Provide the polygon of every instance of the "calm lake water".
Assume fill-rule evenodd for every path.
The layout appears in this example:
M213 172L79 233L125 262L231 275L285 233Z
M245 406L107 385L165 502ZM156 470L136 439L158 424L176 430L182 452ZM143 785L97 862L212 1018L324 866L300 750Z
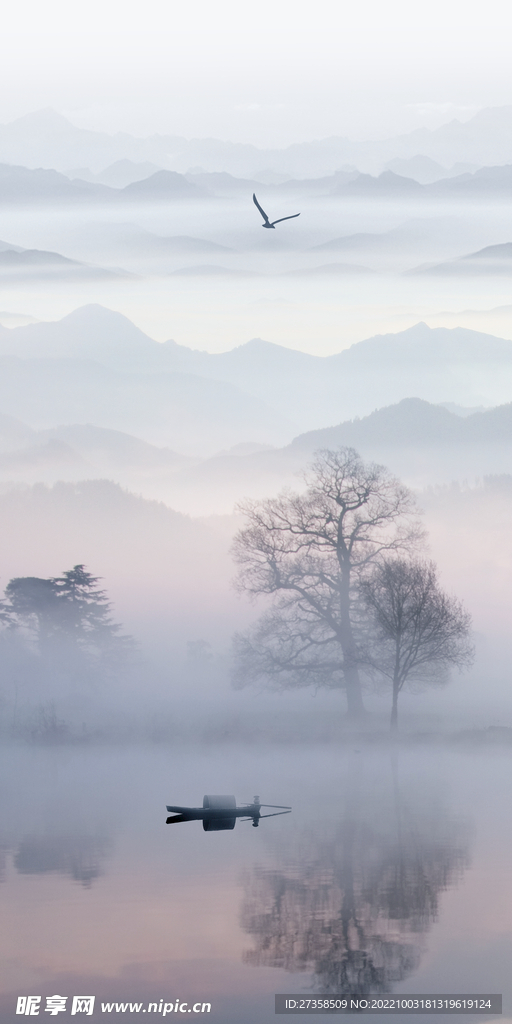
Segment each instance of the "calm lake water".
M192 1017L217 1023L274 1021L274 993L450 993L503 992L503 1020L512 1014L512 880L511 749L373 749L355 742L345 747L213 748L7 748L1 753L1 935L0 1018L3 1023L22 1019L15 1014L18 995L41 995L39 1019L54 1019L45 1011L46 995L68 996L67 1007L56 1019L69 1019L73 995L96 995L94 1020L147 1020L140 1012L101 1012L102 1002L210 1002L211 1013ZM262 821L257 829L240 820L233 831L204 832L200 821L166 827L166 803L201 805L204 793L233 793L240 804L258 793L263 802L293 805L293 814ZM495 1019L485 1014L456 1020Z

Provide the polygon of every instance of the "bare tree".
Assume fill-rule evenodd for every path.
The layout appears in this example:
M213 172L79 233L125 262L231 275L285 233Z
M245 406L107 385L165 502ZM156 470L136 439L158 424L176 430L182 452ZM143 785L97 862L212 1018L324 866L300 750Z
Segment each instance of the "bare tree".
M235 637L235 681L239 686L262 679L283 687L310 686L342 687L346 691L349 716L356 717L364 712L359 672L357 592L355 584L374 562L389 553L409 551L423 535L418 523L418 512L412 494L382 466L364 463L352 448L319 451L305 478L307 488L304 494L285 492L275 498L262 501L248 500L238 507L249 523L235 538L234 555L239 567L236 588L255 597L269 594L274 602L252 630Z
M444 681L451 666L462 668L471 666L474 652L470 637L471 617L459 600L444 593L440 588L435 563L400 558L384 559L373 566L371 572L360 582L360 593L373 621L374 633L368 660L378 672L392 682L391 730L397 730L398 697L407 681Z

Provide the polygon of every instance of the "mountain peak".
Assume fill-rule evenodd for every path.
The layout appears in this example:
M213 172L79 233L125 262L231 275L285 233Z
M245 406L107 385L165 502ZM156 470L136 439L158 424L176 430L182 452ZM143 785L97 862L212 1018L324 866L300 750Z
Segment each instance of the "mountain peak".
M254 338L238 346L228 352L222 353L221 357L230 361L234 358L238 361L246 362L256 369L268 373L271 367L284 366L290 367L304 364L311 361L316 362L319 357L298 350L259 338Z
M425 321L420 321L415 324L401 332L397 332L398 335L402 335L406 336L409 335L415 337L421 336L425 336L431 333L434 329L430 327Z
M280 349L284 347L277 344L258 337L250 339L248 342L236 347L246 349L267 351L270 349Z
M123 322L133 328L137 329L133 323L128 317L118 311L113 310L98 303L90 303L77 308L62 318L60 322L72 322L76 321L85 322L104 322L111 321Z
M9 123L9 127L18 126L31 128L42 131L67 131L71 130L75 131L79 130L66 118L51 107L47 107L27 114L20 117Z

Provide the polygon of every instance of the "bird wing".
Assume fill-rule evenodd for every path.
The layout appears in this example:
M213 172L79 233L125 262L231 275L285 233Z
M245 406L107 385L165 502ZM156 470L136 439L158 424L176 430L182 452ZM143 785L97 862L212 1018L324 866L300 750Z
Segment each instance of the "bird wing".
M299 212L298 214L285 217L279 219L272 222L272 226L288 219L293 219L301 215L300 214Z
M253 194L253 201L256 206L266 222L269 223L269 219L267 215L258 202L255 194Z

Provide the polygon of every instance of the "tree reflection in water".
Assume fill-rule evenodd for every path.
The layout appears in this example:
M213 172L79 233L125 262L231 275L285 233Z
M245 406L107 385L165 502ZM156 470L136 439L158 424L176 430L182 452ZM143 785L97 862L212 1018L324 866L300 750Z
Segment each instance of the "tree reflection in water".
M279 967L292 972L311 971L315 991L360 994L388 992L393 983L403 980L418 967L428 929L437 916L439 895L461 876L469 861L469 828L465 822L450 815L439 801L425 795L423 785L408 790L407 796L399 790L396 766L393 762L390 772L352 780L337 823L308 825L296 839L294 853L279 852L280 867L255 867L246 880L246 895L242 911L242 925L255 941L254 948L243 955L248 964Z
M102 874L102 862L108 854L109 841L103 836L79 835L55 836L28 836L20 842L14 857L14 865L20 874L41 874L55 872L66 875L86 887L90 887L93 881Z

